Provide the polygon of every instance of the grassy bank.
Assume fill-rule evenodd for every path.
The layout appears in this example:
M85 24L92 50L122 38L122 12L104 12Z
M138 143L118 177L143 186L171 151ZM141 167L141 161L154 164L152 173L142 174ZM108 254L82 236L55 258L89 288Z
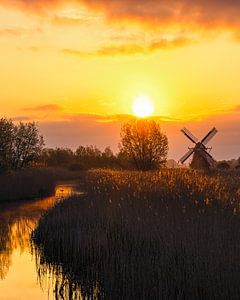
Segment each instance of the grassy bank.
M54 192L55 184L55 179L53 174L50 170L46 169L27 169L22 171L3 174L0 177L0 202L23 200L34 199L34 198L43 197L51 194Z
M56 294L74 298L79 292L87 299L216 299L240 299L240 218L239 214L240 194L239 176L206 176L186 170L164 170L153 173L94 171L88 173L85 186L88 194L83 197L75 197L59 204L43 216L33 236L33 240L38 247L38 266L40 276L50 269L54 274L63 272L62 282L56 281L55 290Z
M0 202L8 202L13 201L34 199L51 195L54 193L55 186L58 181L78 179L83 176L83 172L77 172L69 171L65 169L61 168L34 168L32 169L26 169L21 171L15 172L11 172L0 175Z

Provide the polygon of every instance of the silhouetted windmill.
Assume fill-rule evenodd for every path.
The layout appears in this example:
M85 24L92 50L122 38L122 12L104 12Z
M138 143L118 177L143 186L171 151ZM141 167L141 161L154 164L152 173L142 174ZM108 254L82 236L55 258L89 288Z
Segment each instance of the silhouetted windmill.
M215 127L200 141L198 141L198 140L190 131L185 128L182 129L183 134L195 144L195 146L191 148L189 148L189 151L178 161L182 163L182 164L192 155L193 155L193 159L190 165L192 168L197 169L201 169L208 170L211 168L213 168L216 162L213 157L212 157L208 151L209 150L211 150L211 148L206 147L207 144L215 135L218 131Z

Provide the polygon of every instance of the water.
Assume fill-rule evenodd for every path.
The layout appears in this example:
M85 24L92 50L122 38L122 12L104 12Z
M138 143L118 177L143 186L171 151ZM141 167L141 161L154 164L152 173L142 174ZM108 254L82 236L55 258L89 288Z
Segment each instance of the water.
M57 202L69 195L79 193L76 184L72 183L64 183L56 186L55 192L54 196L38 200L9 204L0 205L0 300L25 300L32 299L36 300L55 299L54 292L52 288L50 275L45 279L49 282L39 282L39 275L37 270L35 254L32 253L30 241L31 234L37 225L42 213L52 207Z

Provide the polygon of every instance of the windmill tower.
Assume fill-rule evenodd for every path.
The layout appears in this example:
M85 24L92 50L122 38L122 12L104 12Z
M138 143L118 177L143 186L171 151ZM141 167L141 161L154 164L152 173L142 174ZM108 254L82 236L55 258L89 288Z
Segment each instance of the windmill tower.
M216 164L216 162L209 152L211 149L206 146L209 141L214 137L218 130L214 127L211 131L210 130L206 136L205 134L205 137L199 141L190 131L185 128L181 129L182 133L195 145L191 148L189 148L189 151L178 161L183 164L189 157L193 155L193 158L191 163L190 166L195 169L208 170L214 168Z

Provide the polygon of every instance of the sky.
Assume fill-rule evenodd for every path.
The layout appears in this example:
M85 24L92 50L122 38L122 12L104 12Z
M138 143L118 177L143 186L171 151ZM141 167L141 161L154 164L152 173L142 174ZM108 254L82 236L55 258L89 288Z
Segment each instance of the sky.
M240 23L240 2L236 0L225 1L221 0L168 0L77 0L73 1L57 0L2 0L0 4L0 94L1 116L17 121L37 121L44 136L47 147L70 147L74 149L79 145L95 144L102 149L110 145L116 152L118 148L120 127L132 116L132 104L138 95L145 95L151 98L155 107L154 118L159 121L163 130L169 137L169 157L178 160L192 144L181 134L180 129L185 126L199 138L205 135L215 125L219 131L209 145L213 147L212 154L217 159L227 159L240 157Z

